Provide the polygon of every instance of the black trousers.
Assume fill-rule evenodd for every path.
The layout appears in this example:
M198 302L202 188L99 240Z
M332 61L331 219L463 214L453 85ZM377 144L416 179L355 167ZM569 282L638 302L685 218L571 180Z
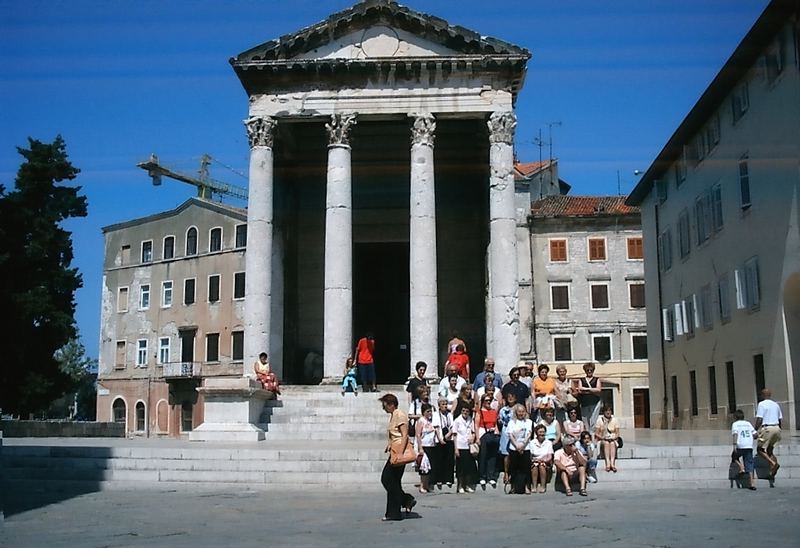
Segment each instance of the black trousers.
M458 479L462 486L475 486L478 482L478 472L475 457L474 458L468 449L459 449L459 457L456 461L456 474Z
M487 432L480 438L479 469L480 480L497 480L498 474L496 465L499 446L499 436L493 432Z
M401 508L407 503L410 496L403 492L401 483L405 469L405 465L401 466L392 466L387 458L381 477L381 482L387 493L387 497L385 517L389 519L402 519Z
M431 461L432 470L430 480L431 483L453 483L454 477L454 469L455 463L453 442L449 441L442 445L438 445L433 448L434 458L437 462Z
M519 494L524 494L527 486L531 480L531 467L530 452L527 450L521 453L514 450L509 450L509 466L511 478L512 493Z
M431 483L435 483L437 478L438 470L442 464L436 459L440 459L438 454L439 446L432 446L430 447L423 447L423 450L428 459L430 463L430 470L428 474L429 482Z

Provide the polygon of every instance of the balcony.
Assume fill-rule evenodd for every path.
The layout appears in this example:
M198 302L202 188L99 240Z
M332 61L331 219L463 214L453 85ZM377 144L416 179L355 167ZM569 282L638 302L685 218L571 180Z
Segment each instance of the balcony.
M165 379L200 378L201 374L201 364L198 362L173 362L169 363L163 364L162 369L162 374Z

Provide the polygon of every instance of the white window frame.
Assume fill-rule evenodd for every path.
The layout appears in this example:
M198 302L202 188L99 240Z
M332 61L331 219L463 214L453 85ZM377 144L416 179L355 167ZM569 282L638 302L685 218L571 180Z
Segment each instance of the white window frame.
M176 254L176 244L177 238L173 235L166 235L162 240L162 260L171 260L175 258ZM166 241L172 237L173 246L172 253L172 257L165 257Z
M161 288L161 308L169 308L172 306L174 299L174 285L172 280L166 280L162 281Z
M199 231L196 226L192 225L187 228L184 235L185 236L184 245L184 257L193 257L198 256L199 252ZM188 237L189 233L193 228L196 234L195 251L194 253L190 254L188 248L188 243L189 239Z
M587 236L586 240L587 252L587 262L597 263L608 262L609 253L607 237L603 236ZM604 251L605 259L591 259L591 240L603 240L604 244Z
M572 299L570 283L557 282L549 283L550 303L550 310L553 312L569 312L571 308ZM563 308L555 309L554 305L553 292L554 287L567 287L567 308Z
M666 308L662 308L662 322L663 330L662 337L665 342L673 342L675 335L674 310L671 306Z
M643 238L642 234L637 236L626 236L626 260L632 262L636 262L641 263L644 259L644 253ZM634 240L635 239L639 239L642 243L642 258L630 258L630 248L629 244L630 240ZM606 254L608 257L608 250L606 250Z
M555 335L551 335L551 345L553 358L553 362L562 363L571 363L575 361L574 350L574 336L569 334L557 334ZM558 360L556 356L556 348L555 343L556 339L568 339L570 348L570 360Z
M151 296L150 283L140 285L139 292L138 308L140 311L149 310L151 301ZM145 300L147 301L145 304Z
M208 234L208 253L214 253L221 252L224 247L223 242L224 232L222 226L216 226L209 229ZM220 235L219 246L219 250L212 250L212 234L215 230L219 230Z
M645 306L641 307L632 307L631 288L633 286L639 286L637 285L645 286L645 280L630 280L627 282L628 296L628 302L629 310L642 310L646 309L646 294L645 297Z
M737 178L739 189L739 197L740 207L743 211L752 207L752 189L750 183L750 172L749 155L744 153L739 159L737 166ZM746 182L747 196L747 200L745 201L743 182ZM745 169L745 174L742 173L742 165Z
M171 337L159 337L159 349L157 365L162 365L170 363L171 355ZM166 341L166 345L164 344Z
M638 362L644 362L648 361L649 357L641 358L637 358L635 355L634 337L645 337L646 346L647 351L647 332L631 332L629 334L631 354L631 360ZM649 354L649 350L647 353Z
M595 311L606 311L611 310L612 306L611 300L610 283L608 282L589 282L589 298L590 310ZM596 286L605 286L607 295L607 307L601 308L594 307L592 296L592 288Z
M153 262L154 252L153 240L152 239L148 240L141 241L140 248L140 262L143 264L148 264ZM145 260L144 253L145 244L149 244L150 248L149 255L149 260Z
M569 252L570 250L569 238L565 237L553 237L548 239L547 253L548 255L548 262L552 264L566 264L570 262L569 260L570 254ZM552 261L552 251L551 242L554 241L563 241L565 244L565 255L566 257L564 261Z
M760 307L761 301L761 290L760 273L758 257L755 256L745 261L743 269L745 286L745 302L748 309L752 310L756 310Z
M596 355L595 350L595 340L599 338L607 338L609 341L609 359L603 362L610 362L614 360L613 334L609 333L591 333L591 351L592 361L600 362Z
M207 276L207 302L210 304L215 304L220 302L222 295L221 274L212 274ZM210 301L211 278L218 277L217 287L218 291L218 297L216 301Z
M246 294L246 275L245 271L239 271L233 273L232 287L232 301L244 301ZM236 297L236 279L238 274L245 274L245 288L242 288L245 290L242 297Z
M685 326L686 317L685 316L685 308L682 301L673 305L673 313L675 321L675 325L674 336L680 336L685 335L686 331Z
M247 246L247 223L241 223L236 225L235 224L234 233L234 249L245 249ZM238 245L238 233L240 227L244 227L245 233L245 245L242 246Z
M139 338L141 339L137 339L136 348L136 353L135 368L146 368L148 360L148 339L144 338L143 339ZM144 344L142 347L142 342Z
M183 288L182 302L184 306L194 306L197 302L197 277L189 277L184 279ZM186 303L186 283L189 279L194 281L193 302L191 303Z
M146 402L144 400L138 399L134 405L134 432L141 433L146 431L148 422L148 410ZM138 428L138 407L141 402L144 410L144 429L140 430Z
M221 354L220 350L220 346L221 338L219 332L214 332L210 333L205 333L205 363L219 363ZM209 360L209 335L217 335L217 358L214 360Z
M129 286L118 286L116 309L117 313L123 313L128 311L129 307L130 290ZM123 291L125 292L124 307L120 305L122 305L122 295Z

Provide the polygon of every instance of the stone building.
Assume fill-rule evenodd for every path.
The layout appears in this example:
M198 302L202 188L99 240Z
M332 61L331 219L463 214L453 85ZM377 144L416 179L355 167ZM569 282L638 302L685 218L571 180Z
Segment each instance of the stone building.
M627 200L641 207L644 237L647 310L652 425L675 428L727 428L734 409L741 408L749 419L753 417L760 389L768 386L783 409L785 427L797 428L800 373L800 234L798 222L800 207L800 57L798 50L798 2L772 1L686 116Z
M532 282L533 298L529 309L521 311L522 332L531 332L531 357L550 366L553 375L558 364L566 365L569 377L583 376L582 365L590 360L597 363L596 375L602 379L605 400L614 407L616 415L624 427L649 427L648 362L645 308L645 293L641 222L638 208L624 205L624 197L551 195L533 202L529 217L530 275Z
M109 226L103 229L105 244L98 384L97 421L125 422L127 432L143 435L174 435L191 430L203 421L203 401L196 389L203 378L241 376L243 364L243 316L245 281L246 212L241 209L192 197L174 210Z

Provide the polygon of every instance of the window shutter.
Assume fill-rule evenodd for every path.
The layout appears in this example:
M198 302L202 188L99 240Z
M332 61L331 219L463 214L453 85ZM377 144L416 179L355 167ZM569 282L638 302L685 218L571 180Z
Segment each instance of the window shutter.
M675 322L676 330L675 328L676 335L684 335L685 333L684 325L685 315L685 308L682 303L678 303L674 305L675 313Z
M672 341L671 328L669 314L669 310L665 307L662 312L663 337L665 341Z
M746 292L744 275L742 271L738 269L734 271L736 295L737 309L742 309L746 308L746 297L745 290Z
M699 314L700 309L699 304L699 300L697 294L692 294L693 306L693 314L694 318L693 319L695 328L699 328L701 325Z

